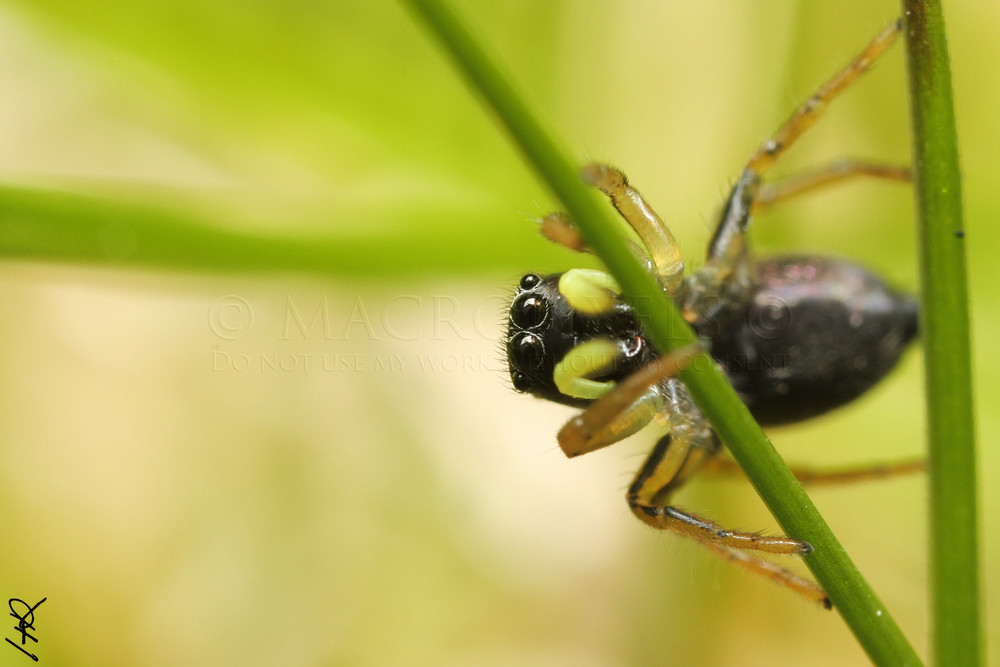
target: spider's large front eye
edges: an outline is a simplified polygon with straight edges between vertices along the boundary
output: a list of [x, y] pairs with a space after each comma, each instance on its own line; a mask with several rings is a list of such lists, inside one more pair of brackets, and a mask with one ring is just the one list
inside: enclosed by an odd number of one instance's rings
[[512, 322], [521, 329], [530, 329], [539, 326], [546, 318], [548, 312], [548, 308], [544, 299], [540, 295], [529, 293], [524, 293], [517, 297], [513, 303], [510, 310]]
[[541, 368], [544, 363], [545, 355], [544, 345], [539, 337], [530, 333], [520, 333], [508, 341], [508, 357], [511, 367], [527, 371], [536, 371]]

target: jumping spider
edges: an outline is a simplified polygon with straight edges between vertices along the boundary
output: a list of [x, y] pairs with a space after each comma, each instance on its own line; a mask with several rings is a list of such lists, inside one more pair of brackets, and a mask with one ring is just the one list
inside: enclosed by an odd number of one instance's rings
[[[852, 401], [878, 382], [896, 363], [917, 332], [917, 302], [888, 288], [877, 276], [848, 260], [798, 255], [754, 259], [748, 251], [746, 233], [752, 214], [763, 206], [828, 183], [863, 174], [908, 182], [910, 171], [846, 160], [787, 181], [764, 185], [761, 176], [817, 118], [832, 99], [870, 67], [895, 39], [901, 27], [897, 20], [880, 33], [853, 62], [823, 86], [751, 157], [723, 207], [704, 265], [685, 278], [679, 246], [661, 220], [619, 170], [596, 163], [583, 168], [584, 180], [605, 193], [635, 234], [634, 249], [707, 346], [757, 420], [767, 426], [806, 420]], [[651, 345], [612, 277], [601, 271], [574, 269], [558, 275], [527, 274], [521, 279], [510, 308], [506, 350], [514, 389], [545, 399], [586, 409], [562, 428], [557, 439], [566, 456], [573, 457], [612, 444], [638, 431], [654, 419], [666, 429], [627, 490], [626, 499], [633, 513], [646, 524], [694, 538], [718, 554], [828, 607], [830, 603], [821, 587], [751, 553], [807, 555], [813, 549], [807, 542], [787, 537], [732, 531], [669, 504], [670, 495], [705, 464], [715, 465], [722, 443], [693, 401], [685, 385], [672, 374], [694, 354], [689, 351], [663, 356]], [[577, 251], [587, 250], [578, 232], [564, 214], [550, 214], [541, 224], [547, 238]]]

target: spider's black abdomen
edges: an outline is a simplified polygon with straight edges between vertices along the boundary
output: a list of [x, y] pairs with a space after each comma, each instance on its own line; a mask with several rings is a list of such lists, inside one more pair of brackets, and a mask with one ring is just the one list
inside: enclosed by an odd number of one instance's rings
[[779, 424], [807, 419], [848, 403], [873, 386], [893, 367], [917, 332], [917, 304], [913, 299], [890, 290], [880, 278], [854, 263], [837, 259], [793, 256], [758, 260], [755, 291], [747, 309], [733, 311], [699, 328], [712, 338], [712, 355], [724, 366], [731, 381], [756, 418], [763, 424]]

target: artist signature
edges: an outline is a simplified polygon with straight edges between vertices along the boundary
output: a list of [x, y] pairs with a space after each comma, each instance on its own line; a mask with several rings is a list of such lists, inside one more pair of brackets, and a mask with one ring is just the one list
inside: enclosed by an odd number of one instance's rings
[[[33, 606], [30, 606], [21, 599], [13, 598], [8, 600], [8, 605], [11, 611], [10, 615], [18, 620], [18, 624], [14, 626], [15, 630], [21, 633], [21, 639], [20, 646], [9, 638], [5, 638], [6, 641], [29, 657], [34, 661], [38, 662], [38, 657], [23, 648], [28, 638], [37, 643], [38, 639], [27, 631], [30, 630], [34, 631], [34, 611], [48, 598], [43, 598]], [[23, 612], [19, 612], [15, 605], [25, 608]]]

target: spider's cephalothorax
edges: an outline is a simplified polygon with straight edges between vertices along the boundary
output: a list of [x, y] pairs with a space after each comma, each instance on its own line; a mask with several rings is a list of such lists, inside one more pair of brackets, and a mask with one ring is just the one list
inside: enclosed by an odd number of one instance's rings
[[[823, 111], [831, 99], [870, 66], [895, 38], [900, 25], [896, 21], [874, 39], [856, 60], [820, 89], [749, 160], [723, 208], [703, 266], [685, 278], [679, 247], [659, 217], [618, 170], [596, 163], [583, 168], [584, 180], [603, 191], [632, 229], [636, 251], [690, 323], [756, 418], [763, 424], [789, 423], [815, 416], [852, 401], [878, 382], [895, 364], [917, 332], [917, 307], [914, 300], [891, 290], [875, 274], [847, 260], [807, 256], [751, 258], [745, 237], [753, 213], [768, 204], [824, 184], [860, 174], [909, 181], [909, 170], [845, 160], [790, 181], [761, 185], [763, 173]], [[810, 544], [792, 538], [731, 531], [668, 504], [671, 493], [718, 452], [722, 444], [674, 373], [697, 353], [690, 349], [662, 356], [649, 344], [632, 310], [619, 298], [620, 288], [607, 273], [587, 269], [573, 269], [561, 274], [523, 276], [510, 307], [507, 341], [509, 369], [515, 390], [586, 409], [567, 423], [557, 438], [567, 456], [576, 456], [619, 441], [656, 419], [666, 430], [627, 490], [626, 498], [634, 514], [648, 525], [693, 537], [722, 556], [828, 606], [829, 601], [819, 586], [767, 561], [749, 557], [747, 551], [804, 555], [812, 551]], [[543, 220], [543, 235], [578, 252], [587, 249], [566, 215], [554, 213]]]
[[[507, 341], [507, 356], [514, 389], [553, 401], [581, 406], [588, 398], [563, 393], [556, 384], [556, 366], [566, 358], [568, 353], [586, 341], [600, 339], [613, 341], [617, 354], [614, 364], [591, 379], [600, 382], [620, 380], [650, 361], [654, 354], [628, 305], [616, 298], [603, 312], [591, 314], [575, 310], [559, 290], [559, 280], [564, 274], [542, 276], [527, 273], [520, 281], [510, 309]], [[585, 363], [586, 359], [578, 355], [570, 355], [567, 363]]]

